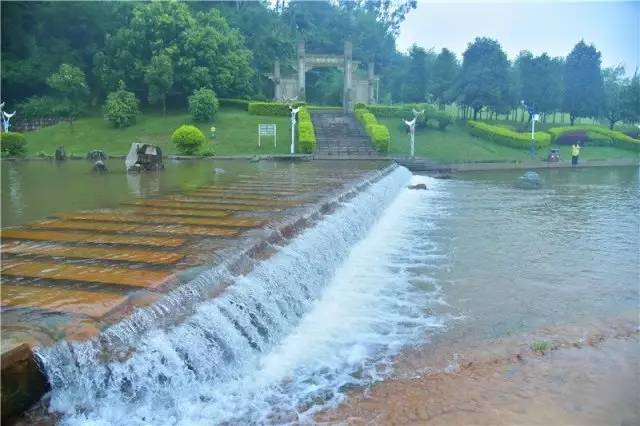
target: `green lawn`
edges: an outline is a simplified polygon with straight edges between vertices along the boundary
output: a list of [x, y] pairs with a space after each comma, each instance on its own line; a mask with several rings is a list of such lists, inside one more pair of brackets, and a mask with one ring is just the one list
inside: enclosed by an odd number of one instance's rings
[[[58, 146], [64, 146], [67, 154], [85, 155], [90, 149], [103, 149], [109, 155], [122, 155], [127, 153], [132, 142], [149, 143], [159, 145], [167, 154], [178, 154], [169, 137], [177, 127], [183, 124], [193, 124], [188, 113], [169, 113], [165, 116], [156, 112], [149, 112], [141, 115], [135, 125], [122, 129], [113, 128], [99, 116], [81, 118], [72, 124], [62, 123], [25, 134], [27, 141], [27, 151], [29, 155], [35, 155], [41, 152], [51, 155]], [[216, 155], [289, 153], [290, 141], [290, 126], [288, 117], [273, 117], [255, 116], [236, 109], [220, 109], [212, 123], [196, 124], [208, 138], [202, 150], [213, 150]], [[277, 125], [277, 149], [273, 145], [273, 137], [263, 137], [261, 147], [257, 148], [257, 126], [261, 123]], [[216, 137], [211, 139], [210, 126], [216, 126]]]
[[[437, 161], [448, 162], [483, 161], [498, 161], [529, 160], [529, 151], [499, 145], [492, 142], [471, 136], [461, 124], [455, 123], [448, 127], [446, 131], [441, 131], [433, 129], [417, 130], [415, 137], [415, 156], [423, 156]], [[410, 155], [410, 145], [409, 138], [400, 119], [380, 119], [379, 121], [389, 128], [391, 138], [390, 149], [390, 154], [405, 155]], [[586, 147], [581, 152], [581, 158], [589, 160], [602, 159], [639, 158], [638, 153], [623, 149], [608, 147]], [[557, 146], [561, 151], [561, 159], [570, 159], [570, 146]], [[548, 153], [548, 149], [538, 151], [538, 158], [545, 159]]]

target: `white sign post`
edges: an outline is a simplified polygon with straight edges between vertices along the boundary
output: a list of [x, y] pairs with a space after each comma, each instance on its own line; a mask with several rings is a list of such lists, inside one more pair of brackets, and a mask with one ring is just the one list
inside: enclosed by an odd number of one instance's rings
[[259, 124], [258, 127], [258, 147], [262, 146], [261, 145], [261, 136], [273, 136], [274, 138], [274, 147], [278, 146], [277, 145], [277, 129], [276, 124]]

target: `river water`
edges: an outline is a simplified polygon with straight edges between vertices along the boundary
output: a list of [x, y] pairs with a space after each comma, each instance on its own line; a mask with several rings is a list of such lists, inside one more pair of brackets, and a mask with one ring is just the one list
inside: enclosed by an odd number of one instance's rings
[[[105, 347], [104, 340], [60, 345], [38, 353], [53, 384], [49, 409], [61, 415], [61, 424], [162, 425], [296, 423], [313, 422], [318, 412], [337, 407], [353, 391], [390, 378], [424, 374], [430, 363], [424, 357], [423, 349], [455, 345], [458, 351], [492, 339], [523, 335], [547, 327], [589, 326], [623, 316], [637, 319], [640, 240], [640, 188], [638, 167], [543, 171], [544, 189], [532, 192], [514, 188], [518, 172], [492, 172], [458, 175], [454, 180], [437, 180], [398, 169], [296, 238], [214, 300], [201, 303], [194, 314], [177, 325], [145, 333], [130, 340], [126, 347]], [[426, 182], [428, 191], [406, 190], [409, 183]], [[637, 372], [637, 346], [631, 348], [631, 371]], [[412, 361], [411, 353], [422, 353], [420, 365]]]

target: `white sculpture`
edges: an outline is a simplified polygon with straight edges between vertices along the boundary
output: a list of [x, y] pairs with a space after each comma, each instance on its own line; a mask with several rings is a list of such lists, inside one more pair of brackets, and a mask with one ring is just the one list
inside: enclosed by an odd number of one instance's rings
[[291, 140], [290, 153], [292, 156], [295, 152], [295, 132], [296, 116], [299, 111], [301, 107], [294, 108], [291, 104], [289, 107], [291, 112]]
[[16, 110], [12, 113], [8, 114], [8, 113], [4, 111], [2, 112], [3, 116], [3, 127], [5, 132], [9, 132], [10, 124], [10, 119], [16, 114]]
[[414, 117], [412, 121], [403, 120], [404, 122], [409, 128], [411, 147], [411, 157], [414, 157], [415, 147], [415, 127], [417, 119], [419, 115], [424, 113], [425, 111], [426, 110], [418, 111], [414, 108], [412, 108], [412, 111], [414, 115]]

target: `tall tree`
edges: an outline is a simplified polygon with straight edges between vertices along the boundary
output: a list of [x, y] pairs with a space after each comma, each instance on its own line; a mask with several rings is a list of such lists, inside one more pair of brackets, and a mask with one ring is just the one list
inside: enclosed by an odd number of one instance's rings
[[81, 111], [84, 99], [88, 92], [88, 88], [84, 72], [80, 68], [67, 64], [62, 64], [55, 73], [52, 74], [47, 80], [47, 84], [52, 88], [61, 94], [65, 102], [67, 111], [67, 116], [71, 124]]
[[149, 102], [154, 102], [161, 101], [163, 110], [163, 114], [166, 114], [166, 96], [173, 84], [173, 67], [170, 58], [166, 55], [163, 54], [152, 57], [149, 65], [146, 67], [145, 80], [148, 86], [148, 96]]
[[459, 101], [473, 109], [473, 120], [477, 119], [478, 112], [485, 106], [495, 111], [504, 111], [510, 104], [510, 65], [506, 55], [497, 41], [487, 38], [477, 38], [471, 43], [463, 54], [463, 62], [458, 83]]
[[621, 109], [622, 111], [622, 118], [625, 122], [632, 123], [640, 122], [640, 77], [637, 68], [633, 76], [628, 83], [624, 87], [621, 95], [622, 105]]
[[623, 110], [623, 92], [625, 87], [630, 83], [624, 79], [625, 72], [624, 67], [620, 66], [603, 69], [603, 75], [604, 95], [605, 99], [603, 111], [605, 116], [609, 123], [609, 128], [612, 129], [618, 121], [622, 120]]
[[409, 50], [409, 65], [404, 74], [403, 95], [403, 100], [407, 102], [424, 102], [426, 99], [427, 91], [429, 83], [428, 78], [427, 64], [428, 60], [428, 54], [425, 49], [414, 44]]
[[450, 50], [443, 48], [434, 61], [431, 76], [431, 82], [430, 91], [435, 101], [442, 107], [447, 103], [453, 101], [453, 87], [459, 71], [459, 65], [455, 54]]
[[601, 55], [592, 44], [588, 45], [581, 39], [567, 57], [565, 66], [564, 81], [563, 109], [570, 114], [570, 121], [572, 126], [578, 117], [596, 117], [602, 109], [604, 98], [603, 82], [601, 68]]

